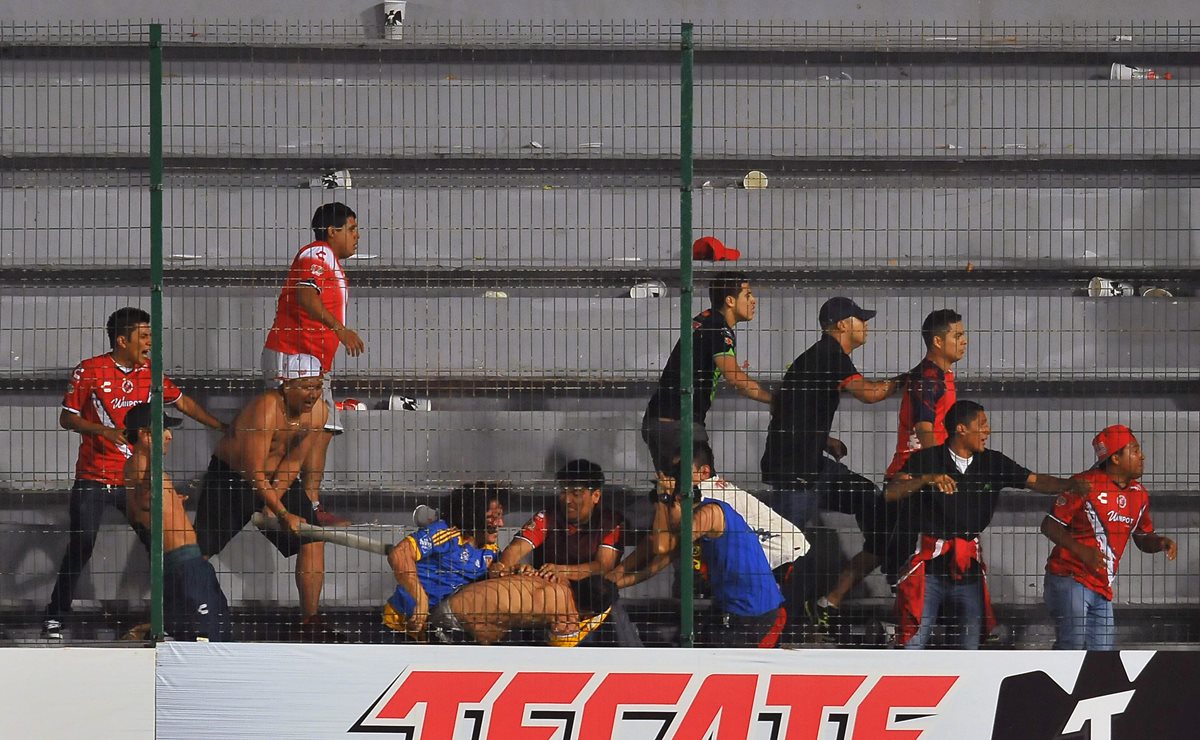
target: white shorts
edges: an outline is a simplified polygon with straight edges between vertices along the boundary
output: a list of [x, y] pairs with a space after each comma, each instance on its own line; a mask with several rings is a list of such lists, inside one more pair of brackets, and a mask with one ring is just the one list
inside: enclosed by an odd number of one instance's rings
[[[266, 386], [269, 389], [281, 387], [282, 382], [279, 378], [286, 354], [264, 347], [262, 352], [260, 366], [263, 373]], [[333, 399], [331, 388], [331, 379], [328, 373], [324, 379], [322, 397], [328, 408], [328, 417], [324, 429], [336, 435], [345, 432], [341, 420], [341, 415]]]

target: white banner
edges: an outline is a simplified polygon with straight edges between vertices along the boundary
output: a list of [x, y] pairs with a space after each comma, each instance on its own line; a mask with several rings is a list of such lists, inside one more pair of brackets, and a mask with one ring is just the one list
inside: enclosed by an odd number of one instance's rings
[[929, 652], [838, 650], [562, 649], [525, 647], [381, 646], [167, 643], [158, 649], [158, 738], [347, 738], [376, 733], [422, 740], [589, 740], [675, 738], [809, 740], [1018, 738], [1024, 740], [1070, 736], [1092, 738], [1194, 738], [1199, 715], [1195, 701], [1177, 701], [1181, 691], [1194, 693], [1200, 674], [1200, 654], [1190, 652], [1056, 653], [1039, 651]]
[[0, 648], [0, 736], [7, 738], [35, 738], [39, 740], [91, 738], [122, 740], [154, 740], [155, 650], [148, 648], [13, 648]]

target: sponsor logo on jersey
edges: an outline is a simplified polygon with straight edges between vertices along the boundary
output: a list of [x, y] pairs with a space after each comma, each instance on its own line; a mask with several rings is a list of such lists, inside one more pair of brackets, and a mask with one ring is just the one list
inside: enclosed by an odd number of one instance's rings
[[1108, 520], [1110, 523], [1114, 522], [1118, 522], [1130, 525], [1131, 527], [1134, 523], [1134, 517], [1123, 515], [1116, 511], [1110, 511], [1108, 514]]

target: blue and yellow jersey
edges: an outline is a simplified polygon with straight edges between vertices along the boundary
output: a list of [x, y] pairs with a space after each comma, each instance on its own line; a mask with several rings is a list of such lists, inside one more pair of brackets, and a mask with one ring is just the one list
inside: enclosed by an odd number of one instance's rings
[[[459, 530], [440, 520], [418, 530], [400, 543], [397, 547], [410, 547], [416, 562], [418, 578], [428, 597], [431, 611], [444, 598], [463, 585], [486, 577], [489, 566], [498, 555], [498, 547], [491, 545], [478, 547], [468, 542]], [[391, 628], [403, 631], [405, 622], [415, 606], [415, 599], [398, 585], [384, 607], [384, 623]]]

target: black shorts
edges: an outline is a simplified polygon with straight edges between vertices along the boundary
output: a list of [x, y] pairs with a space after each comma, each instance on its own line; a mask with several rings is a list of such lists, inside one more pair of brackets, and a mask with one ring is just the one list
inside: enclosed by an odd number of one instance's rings
[[164, 554], [163, 601], [164, 629], [175, 640], [194, 640], [199, 636], [212, 641], [228, 641], [230, 637], [230, 623], [228, 603], [221, 589], [212, 565], [202, 557], [198, 546], [190, 545]]
[[[672, 470], [673, 458], [681, 453], [679, 443], [681, 431], [681, 422], [677, 420], [667, 420], [647, 415], [643, 418], [641, 435], [651, 454], [656, 471], [678, 473]], [[693, 425], [693, 442], [709, 441], [705, 425], [696, 421]]]
[[[205, 558], [217, 554], [244, 528], [254, 514], [263, 508], [264, 503], [250, 483], [214, 455], [202, 480], [195, 522], [195, 528], [200, 549]], [[283, 495], [283, 504], [287, 510], [312, 524], [317, 523], [311, 503], [304, 492], [302, 482], [299, 476]], [[262, 532], [285, 558], [297, 554], [304, 543], [296, 536], [286, 532], [272, 530]]]
[[742, 616], [718, 611], [702, 612], [698, 614], [697, 646], [716, 647], [773, 648], [777, 646], [786, 622], [787, 612], [782, 606], [760, 615], [754, 616]]

